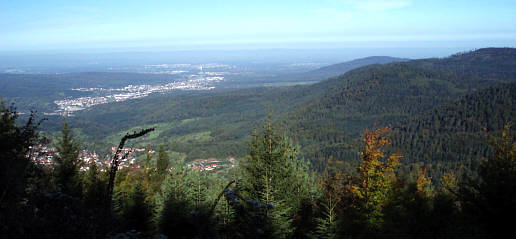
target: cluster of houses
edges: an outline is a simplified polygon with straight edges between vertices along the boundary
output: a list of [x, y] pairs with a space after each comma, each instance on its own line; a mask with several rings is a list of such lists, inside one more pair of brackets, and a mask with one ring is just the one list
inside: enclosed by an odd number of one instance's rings
[[[43, 145], [39, 145], [35, 146], [31, 146], [27, 157], [37, 164], [50, 166], [54, 164], [54, 160], [58, 153], [54, 147]], [[80, 171], [87, 171], [90, 164], [94, 163], [102, 170], [108, 168], [111, 164], [112, 156], [108, 155], [102, 157], [95, 152], [90, 152], [87, 150], [81, 150], [78, 156], [79, 161], [82, 162], [80, 169]], [[196, 160], [189, 165], [194, 171], [210, 171], [227, 167], [235, 167], [234, 159], [228, 159], [229, 163], [221, 160], [212, 158], [213, 159], [206, 159]], [[146, 148], [132, 148], [123, 148], [119, 155], [120, 158], [119, 169], [130, 167], [140, 168], [140, 165], [136, 163], [136, 158], [131, 154], [134, 152], [145, 152]], [[116, 152], [117, 148], [112, 146], [112, 155]], [[129, 155], [125, 159], [121, 159], [123, 155]], [[155, 153], [154, 149], [149, 151], [151, 154]], [[169, 169], [173, 171], [173, 168]]]
[[235, 160], [234, 158], [230, 158], [226, 160], [221, 161], [220, 159], [212, 158], [208, 159], [195, 160], [190, 164], [189, 165], [193, 170], [198, 171], [209, 171], [230, 167], [234, 167], [235, 165]]
[[[27, 157], [34, 162], [41, 165], [45, 165], [49, 166], [54, 164], [54, 160], [57, 154], [55, 147], [44, 145], [38, 145], [36, 146], [31, 146], [29, 151]], [[102, 169], [104, 168], [108, 168], [111, 164], [112, 157], [107, 155], [103, 158], [95, 152], [90, 152], [87, 150], [81, 150], [78, 156], [78, 160], [82, 163], [79, 171], [84, 171], [88, 170], [89, 165], [93, 163], [97, 164], [98, 167]], [[143, 148], [123, 148], [119, 156], [123, 155], [128, 154], [128, 157], [120, 161], [119, 165], [119, 169], [131, 166], [131, 165], [135, 164], [135, 158], [129, 153], [136, 152], [141, 152], [146, 150]], [[113, 155], [116, 151], [116, 147], [112, 147]]]
[[191, 167], [196, 171], [208, 171], [215, 170], [217, 167], [217, 162], [215, 162], [204, 164], [192, 164]]

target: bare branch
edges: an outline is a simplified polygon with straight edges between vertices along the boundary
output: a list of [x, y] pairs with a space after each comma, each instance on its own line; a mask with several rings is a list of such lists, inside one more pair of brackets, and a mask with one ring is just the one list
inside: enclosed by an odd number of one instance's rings
[[120, 154], [125, 144], [125, 143], [128, 139], [132, 139], [144, 136], [145, 135], [150, 132], [155, 130], [155, 128], [149, 128], [147, 129], [142, 129], [141, 131], [137, 132], [136, 131], [131, 134], [128, 133], [122, 138], [116, 151], [111, 162], [110, 176], [109, 181], [107, 195], [107, 206], [110, 210], [111, 209], [112, 201], [113, 190], [114, 186], [114, 182], [120, 161], [121, 160], [125, 159], [128, 155], [130, 153], [127, 153], [120, 158]]

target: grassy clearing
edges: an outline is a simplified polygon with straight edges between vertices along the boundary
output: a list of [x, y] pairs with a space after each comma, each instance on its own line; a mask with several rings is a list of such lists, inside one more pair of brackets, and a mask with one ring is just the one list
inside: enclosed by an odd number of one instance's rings
[[210, 131], [203, 131], [201, 132], [197, 132], [189, 134], [171, 137], [169, 141], [171, 143], [199, 143], [208, 142], [213, 140], [213, 138]]

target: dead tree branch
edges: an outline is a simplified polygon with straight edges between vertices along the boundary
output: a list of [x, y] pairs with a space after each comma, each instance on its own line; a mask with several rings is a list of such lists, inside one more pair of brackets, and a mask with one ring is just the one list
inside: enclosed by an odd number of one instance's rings
[[221, 191], [211, 208], [209, 212], [210, 217], [213, 213], [219, 201], [222, 196], [230, 186], [236, 182], [237, 181], [233, 180], [229, 182], [225, 188]]
[[141, 137], [150, 132], [154, 130], [154, 128], [150, 128], [148, 129], [144, 129], [139, 132], [136, 132], [136, 131], [131, 134], [127, 133], [121, 140], [119, 145], [115, 153], [111, 162], [110, 175], [108, 186], [107, 197], [107, 205], [109, 209], [111, 209], [112, 203], [112, 199], [114, 184], [114, 182], [119, 165], [120, 161], [126, 158], [128, 154], [126, 154], [121, 157], [120, 158], [120, 154], [127, 140], [136, 138]]

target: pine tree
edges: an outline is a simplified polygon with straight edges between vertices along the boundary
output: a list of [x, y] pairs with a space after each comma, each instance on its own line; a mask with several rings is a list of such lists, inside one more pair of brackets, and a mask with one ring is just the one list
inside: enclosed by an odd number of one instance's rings
[[480, 224], [485, 230], [489, 237], [496, 238], [501, 238], [508, 233], [512, 233], [512, 222], [505, 218], [511, 218], [516, 212], [516, 144], [514, 140], [514, 135], [511, 135], [511, 125], [507, 124], [500, 137], [490, 136], [489, 140], [495, 152], [489, 159], [482, 162], [478, 170], [479, 180], [470, 179], [461, 186], [461, 195], [465, 210], [470, 215], [477, 221], [473, 224]]
[[318, 238], [332, 239], [337, 238], [338, 234], [338, 216], [338, 212], [343, 197], [344, 191], [344, 181], [342, 172], [336, 172], [331, 169], [327, 168], [323, 173], [319, 182], [319, 186], [322, 190], [322, 195], [319, 204], [319, 209], [322, 215], [322, 217], [317, 218], [316, 234]]
[[207, 186], [206, 183], [206, 174], [201, 171], [196, 171], [198, 172], [193, 172], [193, 174], [196, 180], [195, 181], [195, 188], [194, 192], [195, 202], [195, 206], [196, 210], [198, 210], [204, 206], [206, 201]]
[[145, 175], [143, 171], [137, 168], [125, 168], [119, 171], [121, 172], [116, 176], [124, 179], [117, 184], [114, 190], [113, 205], [113, 210], [119, 221], [123, 230], [136, 230], [142, 232], [149, 230], [151, 228], [152, 216], [152, 204], [147, 199], [148, 197], [147, 192], [144, 186], [145, 179]]
[[151, 167], [151, 163], [153, 156], [152, 152], [151, 154], [151, 149], [150, 145], [146, 147], [146, 152], [144, 165], [146, 168], [150, 168]]
[[73, 134], [68, 127], [68, 123], [64, 122], [61, 129], [62, 137], [58, 141], [56, 148], [57, 153], [54, 161], [55, 179], [57, 187], [60, 188], [62, 192], [74, 195], [80, 195], [80, 189], [79, 170], [81, 163], [78, 157], [79, 155], [80, 146], [79, 142], [75, 139]]
[[31, 114], [29, 118], [25, 124], [21, 126], [17, 125], [18, 119], [18, 114], [14, 107], [5, 107], [4, 101], [0, 99], [0, 202], [0, 237], [7, 238], [20, 238], [27, 237], [26, 229], [30, 221], [28, 218], [32, 217], [33, 212], [27, 204], [27, 196], [31, 196], [26, 188], [35, 188], [34, 192], [41, 190], [36, 183], [32, 184], [27, 179], [32, 176], [41, 172], [30, 160], [27, 156], [32, 156], [31, 148], [38, 143], [39, 137], [37, 130], [39, 123], [35, 123], [35, 114]]
[[[273, 127], [270, 116], [263, 128], [263, 132], [259, 133], [255, 130], [252, 141], [249, 146], [249, 155], [242, 164], [241, 197], [251, 204], [247, 209], [255, 211], [251, 213], [255, 216], [264, 216], [258, 224], [264, 225], [261, 222], [270, 221], [270, 232], [276, 237], [283, 238], [288, 237], [293, 235], [295, 229], [293, 225], [293, 218], [300, 208], [302, 200], [309, 197], [310, 192], [308, 185], [308, 170], [305, 162], [297, 158], [297, 150], [289, 139], [277, 133]], [[264, 235], [268, 233], [268, 229], [263, 226], [257, 225], [261, 231], [264, 231]]]
[[0, 207], [4, 203], [15, 199], [19, 197], [24, 193], [25, 185], [25, 180], [27, 169], [31, 163], [27, 157], [32, 146], [37, 143], [39, 136], [36, 130], [40, 123], [34, 123], [35, 115], [32, 113], [28, 120], [24, 126], [17, 125], [18, 115], [14, 107], [5, 107], [4, 101], [0, 99], [0, 173], [0, 179], [2, 183], [0, 183]]
[[407, 182], [403, 179], [398, 179], [391, 189], [387, 200], [383, 206], [383, 223], [382, 231], [384, 235], [388, 235], [393, 238], [436, 238], [438, 230], [432, 229], [435, 224], [432, 220], [437, 219], [433, 217], [432, 207], [433, 191], [430, 178], [426, 176], [426, 170], [417, 170], [417, 174], [414, 181]]
[[191, 238], [203, 234], [212, 229], [210, 219], [208, 214], [209, 208], [205, 201], [206, 193], [205, 185], [201, 177], [189, 167], [181, 160], [173, 162], [173, 168], [166, 176], [161, 186], [161, 191], [156, 197], [156, 207], [154, 220], [157, 225], [160, 232], [170, 237]]
[[151, 216], [151, 209], [147, 203], [145, 199], [145, 192], [140, 182], [136, 182], [130, 194], [127, 211], [125, 213], [124, 218], [127, 222], [128, 229], [132, 229], [140, 231], [145, 231], [150, 228]]
[[433, 199], [432, 221], [433, 221], [434, 238], [462, 238], [467, 237], [472, 238], [472, 231], [463, 227], [460, 217], [460, 209], [458, 200], [459, 184], [454, 172], [447, 172], [440, 178], [440, 186], [436, 194]]
[[163, 180], [169, 167], [169, 158], [167, 153], [163, 145], [162, 144], [159, 148], [157, 161], [156, 163], [156, 167], [158, 175], [160, 175], [160, 176]]
[[106, 186], [104, 181], [99, 174], [99, 170], [95, 162], [91, 162], [87, 171], [83, 177], [82, 188], [82, 193], [84, 202], [89, 205], [101, 208], [101, 207], [105, 201], [104, 198], [106, 192], [105, 191]]
[[143, 163], [143, 168], [138, 169], [138, 174], [141, 179], [139, 182], [142, 186], [142, 189], [145, 193], [145, 200], [149, 207], [153, 207], [155, 202], [155, 197], [160, 190], [161, 185], [163, 180], [163, 176], [159, 175], [157, 169], [152, 166], [152, 162], [153, 154], [149, 145], [146, 148], [145, 160]]

